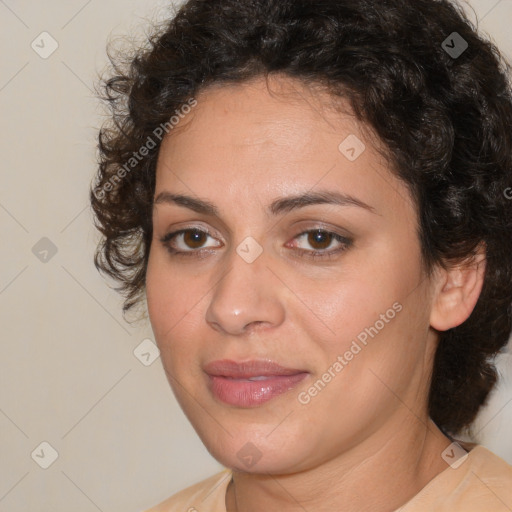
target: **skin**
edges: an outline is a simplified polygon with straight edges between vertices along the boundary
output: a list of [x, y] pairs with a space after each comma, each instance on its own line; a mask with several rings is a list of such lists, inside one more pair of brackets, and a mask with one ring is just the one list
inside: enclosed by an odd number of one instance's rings
[[[283, 510], [393, 511], [404, 503], [447, 467], [440, 454], [451, 443], [428, 417], [426, 403], [438, 331], [456, 326], [468, 318], [480, 293], [484, 265], [467, 265], [447, 270], [437, 269], [429, 278], [422, 265], [415, 206], [405, 185], [394, 176], [370, 130], [350, 115], [347, 103], [338, 100], [339, 111], [327, 93], [304, 86], [294, 80], [277, 75], [270, 79], [271, 94], [263, 78], [239, 85], [213, 86], [197, 95], [198, 105], [163, 142], [158, 159], [155, 197], [164, 191], [205, 199], [219, 208], [219, 217], [200, 214], [177, 204], [159, 203], [154, 206], [153, 221], [154, 233], [147, 270], [146, 291], [149, 316], [167, 377], [179, 403], [212, 456], [235, 472], [226, 496], [227, 511]], [[255, 408], [240, 408], [222, 403], [210, 393], [202, 365], [218, 359], [269, 359], [282, 365], [309, 371], [309, 376], [294, 389]], [[298, 396], [317, 382], [364, 329], [373, 325], [397, 302], [403, 307], [308, 404], [299, 403]], [[370, 206], [316, 204], [274, 216], [265, 209], [274, 199], [322, 189], [348, 194]], [[178, 250], [202, 252], [202, 256], [172, 256], [160, 239], [168, 233], [186, 227], [211, 231], [197, 242], [179, 237], [170, 243]], [[323, 259], [307, 257], [307, 251], [332, 251], [341, 246], [337, 240], [318, 242], [302, 232], [315, 229], [341, 234], [352, 241], [345, 250]], [[367, 149], [354, 161], [349, 161], [337, 147], [351, 133], [365, 143]], [[254, 237], [264, 252], [250, 264], [235, 252], [246, 237]], [[257, 447], [262, 457], [249, 469], [236, 455], [248, 441]]]

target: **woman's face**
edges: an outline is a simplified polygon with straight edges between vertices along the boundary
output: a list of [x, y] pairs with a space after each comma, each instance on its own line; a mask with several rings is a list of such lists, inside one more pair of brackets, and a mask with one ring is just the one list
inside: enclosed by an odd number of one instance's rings
[[[422, 270], [415, 209], [405, 185], [393, 176], [386, 163], [354, 117], [328, 109], [330, 98], [324, 93], [310, 91], [290, 79], [271, 80], [272, 91], [287, 92], [287, 96], [270, 94], [263, 78], [250, 83], [206, 89], [197, 98], [198, 103], [163, 142], [158, 159], [153, 223], [154, 231], [147, 272], [146, 288], [149, 316], [168, 379], [184, 412], [213, 456], [226, 466], [252, 472], [294, 472], [322, 464], [360, 444], [375, 450], [425, 412], [435, 336], [429, 324], [433, 287]], [[190, 197], [190, 201], [172, 199], [170, 194]], [[167, 234], [190, 229], [164, 241]], [[292, 199], [304, 195], [312, 196], [303, 200]]]

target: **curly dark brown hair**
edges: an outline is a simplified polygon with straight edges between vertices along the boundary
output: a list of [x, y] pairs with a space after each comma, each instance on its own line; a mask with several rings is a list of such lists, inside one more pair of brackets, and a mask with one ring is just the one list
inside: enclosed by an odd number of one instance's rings
[[453, 435], [470, 425], [497, 380], [493, 358], [508, 341], [512, 327], [512, 99], [507, 75], [511, 68], [494, 44], [479, 34], [460, 6], [441, 0], [188, 0], [164, 26], [148, 37], [148, 45], [129, 54], [128, 66], [111, 57], [113, 69], [101, 83], [101, 95], [111, 110], [111, 119], [99, 132], [99, 171], [89, 193], [97, 227], [103, 236], [95, 252], [95, 267], [122, 284], [116, 289], [125, 295], [123, 314], [140, 302], [145, 293], [145, 278], [152, 236], [152, 210], [155, 188], [156, 161], [163, 133], [173, 130], [172, 116], [178, 117], [192, 98], [211, 84], [240, 83], [256, 77], [279, 72], [306, 83], [327, 86], [332, 95], [348, 99], [358, 119], [365, 121], [383, 142], [394, 173], [408, 185], [418, 211], [423, 259], [428, 273], [437, 265], [445, 267], [473, 255], [480, 244], [485, 245], [487, 262], [484, 285], [474, 311], [464, 324], [439, 334], [429, 398], [429, 415], [445, 433]]

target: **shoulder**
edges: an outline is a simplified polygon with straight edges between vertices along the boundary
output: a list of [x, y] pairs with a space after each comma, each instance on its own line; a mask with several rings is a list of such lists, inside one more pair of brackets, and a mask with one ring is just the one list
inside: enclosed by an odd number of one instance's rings
[[502, 499], [509, 509], [512, 509], [512, 466], [495, 454], [483, 446], [478, 446], [469, 453], [474, 455], [472, 463], [470, 467], [471, 475], [478, 481], [497, 497]]
[[225, 512], [225, 500], [226, 490], [232, 476], [232, 472], [228, 468], [210, 477], [188, 487], [178, 492], [145, 512], [204, 512]]
[[421, 512], [425, 511], [450, 512], [510, 512], [512, 508], [512, 466], [488, 449], [480, 445], [476, 445], [461, 464], [453, 467], [449, 467], [430, 482], [411, 500], [401, 508], [399, 512]]

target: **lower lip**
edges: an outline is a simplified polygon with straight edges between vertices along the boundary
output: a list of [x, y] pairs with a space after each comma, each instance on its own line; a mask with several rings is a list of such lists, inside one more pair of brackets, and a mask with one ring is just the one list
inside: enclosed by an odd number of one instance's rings
[[299, 384], [307, 375], [307, 372], [293, 375], [272, 376], [265, 380], [251, 381], [240, 379], [235, 379], [219, 376], [210, 376], [210, 388], [215, 397], [227, 404], [242, 407], [256, 407], [266, 402], [291, 390]]

